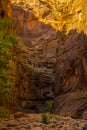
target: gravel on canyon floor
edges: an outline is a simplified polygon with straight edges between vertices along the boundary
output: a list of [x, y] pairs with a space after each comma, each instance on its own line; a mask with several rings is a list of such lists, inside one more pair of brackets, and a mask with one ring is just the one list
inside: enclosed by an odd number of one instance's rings
[[[50, 114], [27, 114], [19, 112], [15, 113], [14, 115], [12, 115], [8, 118], [0, 118], [0, 130], [87, 130], [87, 120], [78, 119], [74, 119], [70, 117], [63, 117], [56, 115], [52, 114], [54, 115]], [[46, 121], [49, 120], [49, 122]], [[45, 124], [44, 122], [45, 119]]]

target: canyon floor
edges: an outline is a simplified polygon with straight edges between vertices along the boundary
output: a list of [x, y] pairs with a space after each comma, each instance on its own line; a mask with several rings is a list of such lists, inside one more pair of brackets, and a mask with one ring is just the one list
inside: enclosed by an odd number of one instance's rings
[[87, 120], [78, 119], [74, 119], [70, 117], [61, 117], [57, 115], [53, 115], [51, 114], [47, 115], [49, 119], [50, 116], [50, 119], [48, 123], [49, 124], [45, 124], [42, 119], [42, 114], [26, 114], [19, 112], [17, 114], [16, 112], [13, 116], [12, 114], [9, 118], [1, 118], [0, 121], [0, 130], [87, 130]]

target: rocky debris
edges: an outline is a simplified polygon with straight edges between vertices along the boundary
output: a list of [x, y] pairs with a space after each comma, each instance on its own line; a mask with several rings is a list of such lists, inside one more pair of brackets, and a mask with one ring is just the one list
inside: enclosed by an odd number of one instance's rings
[[60, 121], [59, 119], [56, 115], [52, 115], [54, 116], [52, 117], [49, 124], [43, 124], [43, 122], [41, 120], [41, 115], [35, 114], [27, 114], [26, 118], [25, 116], [18, 118], [14, 118], [13, 114], [9, 119], [0, 119], [0, 130], [86, 130], [87, 128], [87, 121], [85, 120], [76, 120], [69, 117], [60, 117]]
[[25, 117], [27, 114], [20, 112], [18, 112], [14, 114], [14, 118], [16, 119], [17, 118]]
[[83, 130], [87, 130], [87, 124], [84, 124], [83, 129]]

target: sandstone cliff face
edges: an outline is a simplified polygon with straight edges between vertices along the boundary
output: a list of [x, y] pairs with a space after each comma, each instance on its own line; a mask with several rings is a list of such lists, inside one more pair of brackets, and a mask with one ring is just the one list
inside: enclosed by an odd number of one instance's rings
[[64, 115], [64, 116], [68, 115], [69, 116], [83, 118], [87, 118], [87, 64], [86, 66], [87, 57], [86, 53], [87, 49], [87, 39], [86, 35], [83, 34], [85, 33], [81, 33], [79, 34], [74, 30], [75, 31], [71, 31], [69, 35], [67, 36], [65, 40], [62, 41], [61, 46], [58, 47], [57, 55], [56, 72], [56, 80], [55, 95], [57, 95], [57, 98], [54, 107], [54, 112], [56, 109], [56, 112]]
[[[85, 27], [86, 23], [85, 17], [83, 15], [86, 9], [85, 4], [84, 6], [84, 1], [79, 0], [71, 1], [72, 0], [66, 1], [58, 1], [56, 8], [53, 1], [46, 1], [41, 0], [36, 2], [37, 4], [34, 6], [35, 3], [26, 1], [26, 4], [16, 1], [17, 5], [13, 5], [13, 19], [15, 23], [15, 30], [21, 38], [23, 42], [26, 46], [22, 53], [22, 56], [19, 55], [18, 61], [17, 72], [17, 82], [16, 89], [19, 106], [23, 108], [28, 111], [32, 110], [38, 112], [44, 111], [45, 104], [46, 100], [54, 99], [53, 112], [62, 115], [67, 116], [71, 116], [75, 118], [83, 118], [87, 119], [87, 64], [86, 66], [87, 58], [86, 52], [87, 50], [87, 39], [86, 34], [85, 36], [86, 31]], [[21, 7], [17, 7], [18, 4]], [[47, 25], [48, 22], [51, 25]], [[58, 11], [55, 10], [58, 8]]]
[[49, 1], [45, 0], [33, 0], [28, 1], [26, 0], [21, 2], [21, 0], [15, 0], [15, 3], [20, 6], [26, 10], [32, 9], [32, 10], [37, 18], [41, 21], [47, 24], [49, 24], [56, 29], [61, 31], [64, 30], [62, 31], [68, 32], [73, 29], [78, 29], [76, 30], [81, 31], [82, 29], [82, 21], [83, 23], [82, 13], [84, 13], [83, 9], [84, 3], [84, 1], [80, 0], [47, 0]]
[[59, 41], [59, 38], [57, 38], [57, 34], [58, 32], [50, 26], [46, 25], [43, 23], [38, 21], [36, 17], [31, 13], [33, 12], [27, 12], [20, 8], [21, 7], [13, 6], [13, 15], [14, 21], [16, 26], [15, 26], [17, 33], [21, 38], [23, 42], [26, 46], [20, 48], [24, 51], [21, 52], [20, 49], [18, 50], [17, 73], [17, 81], [16, 88], [15, 90], [17, 94], [16, 95], [18, 99], [19, 104], [27, 111], [31, 111], [32, 110], [37, 112], [44, 111], [45, 104], [47, 100], [55, 98], [54, 97], [55, 78], [54, 75], [54, 68], [56, 61], [56, 57], [57, 41]]
[[0, 1], [0, 20], [7, 17], [7, 18], [11, 18], [12, 12], [11, 4], [9, 0], [4, 1], [4, 2], [1, 0]]

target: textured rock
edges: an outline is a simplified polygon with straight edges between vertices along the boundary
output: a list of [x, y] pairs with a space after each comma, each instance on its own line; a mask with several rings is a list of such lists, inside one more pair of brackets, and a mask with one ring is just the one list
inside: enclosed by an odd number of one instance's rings
[[69, 93], [69, 92], [65, 94], [63, 94], [57, 97], [55, 101], [54, 110], [54, 112], [60, 115], [73, 117], [74, 118], [80, 118], [87, 119], [87, 92], [83, 91], [84, 92], [80, 91], [78, 92], [73, 92]]
[[86, 66], [87, 57], [86, 53], [87, 49], [87, 39], [86, 35], [82, 33], [80, 34], [79, 34], [75, 31], [71, 31], [69, 35], [67, 36], [65, 40], [61, 42], [61, 46], [58, 47], [57, 56], [57, 61], [55, 69], [56, 71], [56, 80], [55, 95], [58, 96], [55, 102], [54, 109], [57, 113], [62, 115], [65, 116], [71, 116], [75, 118], [82, 118], [87, 119], [87, 82], [87, 64]]
[[[86, 52], [87, 50], [87, 38], [85, 34], [86, 30], [83, 23], [86, 22], [85, 18], [81, 14], [85, 12], [86, 8], [84, 4], [81, 0], [72, 1], [68, 1], [67, 4], [63, 3], [64, 1], [59, 2], [59, 6], [58, 7], [60, 10], [57, 15], [53, 15], [54, 4], [52, 4], [52, 7], [50, 2], [54, 3], [53, 1], [43, 1], [41, 0], [41, 8], [39, 8], [38, 2], [36, 7], [32, 6], [34, 4], [27, 1], [19, 7], [13, 5], [13, 18], [15, 25], [15, 30], [21, 38], [23, 42], [26, 46], [21, 47], [21, 56], [19, 54], [18, 58], [17, 75], [16, 94], [20, 108], [25, 108], [27, 112], [33, 111], [40, 112], [44, 111], [45, 102], [50, 99], [55, 99], [54, 102], [53, 112], [62, 115], [67, 116], [71, 116], [75, 118], [82, 118], [87, 119], [87, 92], [86, 94], [87, 88], [87, 64], [86, 66], [87, 56]], [[53, 20], [53, 24], [48, 21], [52, 18]], [[26, 11], [21, 8], [22, 6], [25, 10], [25, 5], [27, 5]], [[84, 32], [80, 32], [79, 34], [77, 30], [81, 31], [82, 29]], [[54, 19], [55, 17], [57, 24], [55, 24]], [[70, 30], [69, 34], [63, 34], [69, 31]], [[51, 25], [56, 28], [54, 29], [50, 26]], [[62, 32], [57, 31], [57, 29], [61, 30]], [[46, 23], [50, 23], [50, 25], [44, 24]], [[36, 12], [33, 14], [33, 10]], [[56, 14], [56, 11], [54, 11], [54, 14]], [[74, 9], [71, 9], [71, 5], [72, 7]], [[42, 12], [38, 12], [42, 10], [43, 8]], [[61, 19], [57, 19], [57, 17], [60, 18]], [[19, 1], [15, 1], [18, 2], [19, 6]], [[82, 5], [84, 8], [83, 10]], [[52, 9], [52, 12], [48, 12], [51, 11]], [[37, 14], [40, 13], [41, 15]], [[47, 20], [45, 18], [49, 19]]]
[[[87, 49], [87, 39], [86, 35], [82, 33], [78, 34], [74, 29], [73, 31], [71, 31], [69, 35], [65, 37], [65, 40], [61, 40], [63, 41], [59, 43], [61, 44], [58, 46], [57, 55], [56, 71], [57, 77], [56, 82], [57, 80], [57, 84], [56, 88], [55, 93], [57, 93], [57, 91], [59, 91], [59, 93], [64, 93], [73, 91], [86, 90], [87, 90], [87, 78], [86, 80], [87, 74], [87, 70], [86, 65], [87, 67], [86, 63], [87, 57], [86, 53]], [[57, 90], [59, 88], [60, 90]]]
[[1, 0], [0, 1], [0, 20], [3, 18], [11, 18], [12, 12], [11, 4], [9, 0], [4, 1], [4, 2]]
[[[74, 29], [78, 29], [78, 31], [81, 31], [82, 29], [82, 13], [84, 12], [82, 12], [84, 4], [84, 1], [80, 0], [47, 0], [49, 1], [45, 0], [38, 0], [28, 1], [26, 0], [26, 3], [25, 1], [21, 4], [20, 5], [21, 0], [15, 0], [15, 3], [19, 6], [20, 6], [26, 10], [31, 9], [32, 9], [35, 15], [39, 20], [44, 22], [45, 23], [50, 24], [52, 26], [56, 29], [61, 31], [63, 30], [67, 32], [68, 31]], [[11, 1], [14, 2], [14, 0]]]
[[39, 111], [43, 111], [45, 109], [43, 105], [45, 104], [46, 100], [53, 99], [54, 97], [55, 78], [53, 72], [54, 74], [54, 68], [56, 61], [56, 55], [57, 43], [59, 40], [59, 36], [57, 39], [57, 36], [58, 32], [50, 26], [46, 25], [43, 23], [38, 21], [36, 17], [30, 12], [27, 12], [20, 8], [21, 7], [13, 6], [13, 18], [15, 25], [15, 30], [20, 37], [21, 37], [22, 41], [26, 46], [20, 45], [19, 45], [17, 57], [17, 68], [16, 85], [15, 92], [16, 96], [19, 100], [19, 106], [21, 106], [27, 109], [27, 111], [29, 111], [28, 108], [29, 109], [39, 112]]

